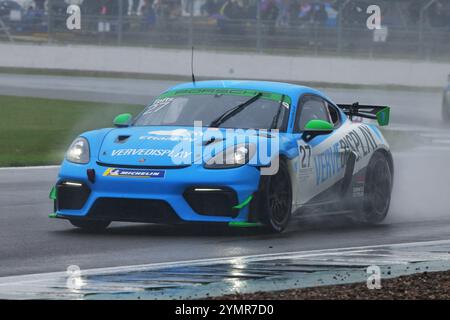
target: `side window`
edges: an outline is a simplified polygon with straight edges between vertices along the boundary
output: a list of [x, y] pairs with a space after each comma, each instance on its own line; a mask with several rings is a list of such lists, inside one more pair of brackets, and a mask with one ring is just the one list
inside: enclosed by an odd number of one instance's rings
[[331, 119], [328, 108], [328, 103], [319, 97], [311, 96], [302, 101], [300, 104], [299, 114], [297, 114], [296, 124], [295, 128], [297, 132], [302, 131], [307, 123], [311, 120], [323, 120], [331, 123]]
[[331, 122], [333, 123], [335, 128], [339, 127], [340, 125], [340, 115], [336, 107], [330, 103], [327, 102], [327, 104], [329, 112], [331, 118]]

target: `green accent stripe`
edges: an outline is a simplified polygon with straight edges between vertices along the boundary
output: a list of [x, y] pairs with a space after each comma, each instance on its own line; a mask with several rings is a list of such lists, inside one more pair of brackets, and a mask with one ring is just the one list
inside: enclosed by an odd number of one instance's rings
[[253, 199], [253, 195], [250, 195], [245, 201], [240, 204], [233, 207], [233, 209], [241, 209], [248, 205], [251, 201]]
[[116, 125], [127, 125], [130, 121], [132, 118], [132, 114], [128, 113], [124, 113], [126, 114], [121, 114], [115, 117], [113, 121], [113, 124]]
[[57, 195], [56, 188], [57, 187], [53, 186], [50, 192], [49, 197], [51, 200], [55, 200], [57, 199]]
[[[261, 98], [274, 101], [281, 102], [282, 100], [283, 94], [281, 94], [270, 92], [262, 92], [257, 90], [243, 89], [217, 88], [200, 88], [198, 89], [190, 89], [172, 90], [164, 93], [158, 97], [158, 99], [187, 95], [208, 95], [223, 94], [230, 95], [245, 96], [252, 97], [261, 92], [262, 94]], [[285, 96], [284, 101], [291, 105], [291, 100], [289, 96]]]
[[305, 130], [311, 130], [324, 131], [333, 130], [333, 125], [330, 123], [326, 121], [315, 119], [308, 121], [306, 125], [305, 126]]
[[51, 215], [50, 213], [48, 217], [51, 218], [57, 218], [57, 214], [56, 213], [52, 213]]
[[229, 222], [229, 227], [243, 228], [252, 227], [259, 227], [264, 226], [260, 223], [256, 223], [248, 222], [243, 221], [245, 222]]
[[389, 124], [390, 118], [390, 109], [389, 107], [385, 107], [385, 108], [377, 112], [376, 115], [378, 123], [381, 126], [386, 126]]

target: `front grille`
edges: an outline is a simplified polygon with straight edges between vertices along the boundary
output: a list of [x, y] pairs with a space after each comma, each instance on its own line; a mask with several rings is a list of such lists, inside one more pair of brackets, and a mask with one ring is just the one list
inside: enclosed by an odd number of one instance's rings
[[86, 185], [81, 183], [73, 182], [61, 182], [56, 186], [57, 190], [57, 195], [56, 206], [57, 210], [79, 210], [83, 207], [87, 200], [91, 192], [90, 188]]
[[100, 198], [95, 201], [87, 216], [92, 219], [99, 220], [138, 222], [161, 223], [173, 223], [180, 220], [170, 205], [166, 201], [160, 200], [134, 199], [118, 198]]
[[232, 208], [238, 204], [237, 200], [237, 196], [234, 190], [227, 188], [212, 188], [208, 191], [202, 191], [208, 188], [189, 188], [184, 192], [183, 196], [193, 210], [200, 215], [215, 216], [235, 217], [239, 214], [239, 209], [234, 209]]

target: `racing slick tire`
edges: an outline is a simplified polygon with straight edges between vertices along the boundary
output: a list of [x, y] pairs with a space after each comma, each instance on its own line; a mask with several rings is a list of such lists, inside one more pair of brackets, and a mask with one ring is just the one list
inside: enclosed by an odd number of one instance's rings
[[99, 221], [79, 220], [69, 220], [72, 225], [83, 230], [91, 232], [99, 232], [103, 231], [110, 225], [111, 221]]
[[280, 159], [279, 168], [278, 172], [274, 175], [266, 176], [262, 176], [258, 196], [258, 214], [260, 222], [264, 225], [267, 231], [273, 233], [281, 233], [288, 225], [291, 217], [292, 203], [292, 187], [288, 169], [286, 162]]
[[366, 183], [364, 194], [362, 213], [359, 218], [360, 222], [367, 224], [376, 224], [382, 222], [386, 217], [388, 213], [390, 205], [393, 181], [393, 178], [391, 170], [387, 157], [381, 152], [376, 152], [371, 159], [367, 168]]

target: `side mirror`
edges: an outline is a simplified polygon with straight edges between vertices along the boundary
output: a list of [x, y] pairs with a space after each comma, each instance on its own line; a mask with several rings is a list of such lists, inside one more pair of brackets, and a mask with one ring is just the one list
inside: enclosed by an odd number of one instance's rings
[[114, 126], [119, 127], [128, 127], [132, 119], [132, 115], [128, 113], [124, 113], [126, 114], [121, 114], [115, 117], [113, 121]]
[[310, 120], [305, 126], [303, 132], [303, 136], [305, 140], [309, 140], [319, 135], [324, 135], [332, 133], [332, 132], [334, 128], [333, 124], [330, 123], [326, 121], [320, 120]]

